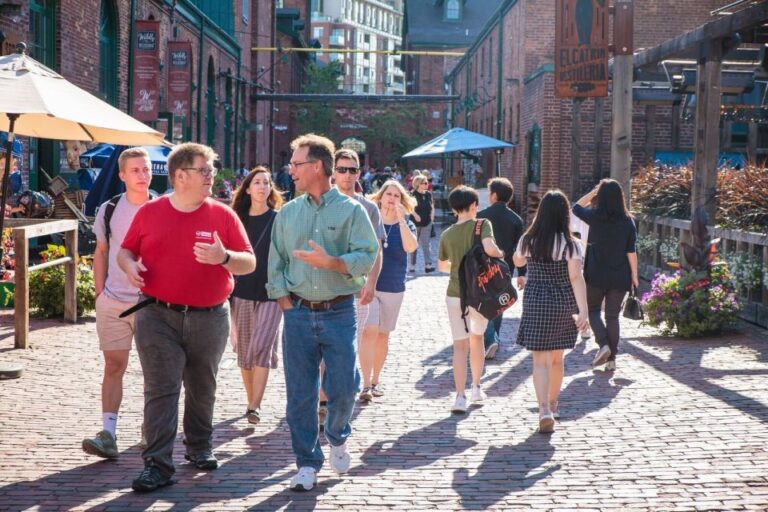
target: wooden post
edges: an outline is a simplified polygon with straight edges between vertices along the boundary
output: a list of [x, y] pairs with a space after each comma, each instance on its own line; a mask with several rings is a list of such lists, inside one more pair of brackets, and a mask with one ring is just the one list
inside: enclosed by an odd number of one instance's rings
[[617, 0], [615, 4], [614, 35], [613, 96], [613, 112], [611, 158], [611, 177], [619, 182], [624, 191], [626, 203], [629, 207], [631, 194], [630, 183], [632, 132], [632, 113], [633, 58], [633, 0]]
[[64, 318], [67, 321], [75, 323], [77, 318], [77, 273], [78, 241], [78, 230], [65, 231], [65, 246], [67, 255], [72, 257], [72, 261], [65, 263]]
[[581, 109], [583, 98], [573, 98], [572, 103], [572, 132], [571, 171], [571, 198], [577, 199], [581, 190], [580, 179], [581, 142]]
[[15, 248], [15, 282], [14, 313], [15, 329], [14, 336], [15, 348], [20, 349], [24, 349], [28, 348], [29, 319], [29, 279], [28, 266], [29, 262], [28, 251], [28, 241], [23, 231], [18, 230], [14, 230], [13, 233]]
[[593, 180], [596, 182], [603, 178], [602, 159], [602, 142], [603, 134], [604, 108], [605, 100], [601, 96], [600, 98], [595, 98], [595, 127], [594, 135], [595, 141], [594, 150], [593, 173], [592, 171]]
[[718, 162], [720, 134], [722, 40], [714, 40], [701, 44], [701, 55], [697, 69], [696, 112], [694, 150], [694, 167], [692, 193], [692, 216], [699, 206], [703, 206], [711, 223], [715, 224], [716, 203], [715, 199], [717, 166]]

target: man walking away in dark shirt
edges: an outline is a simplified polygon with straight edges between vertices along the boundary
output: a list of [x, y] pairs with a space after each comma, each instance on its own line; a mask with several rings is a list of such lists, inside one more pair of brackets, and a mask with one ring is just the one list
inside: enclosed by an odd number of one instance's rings
[[[512, 256], [523, 232], [523, 220], [508, 205], [514, 193], [513, 184], [506, 178], [494, 178], [488, 182], [490, 206], [477, 213], [477, 218], [484, 218], [490, 220], [496, 240], [497, 245], [504, 251], [506, 261], [512, 270], [514, 266]], [[486, 359], [494, 359], [499, 347], [499, 336], [502, 320], [501, 314], [488, 324], [484, 338], [484, 344], [486, 351]], [[525, 267], [519, 267], [517, 282], [519, 290], [525, 287]]]

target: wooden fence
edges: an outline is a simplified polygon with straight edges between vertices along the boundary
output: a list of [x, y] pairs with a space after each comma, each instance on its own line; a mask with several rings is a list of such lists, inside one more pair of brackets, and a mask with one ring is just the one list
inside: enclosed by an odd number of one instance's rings
[[[753, 269], [761, 268], [752, 280], [760, 282], [748, 289], [740, 289], [740, 298], [743, 304], [742, 318], [768, 328], [768, 251], [768, 234], [763, 234], [730, 229], [710, 228], [711, 237], [721, 239], [718, 249], [719, 256], [727, 261], [736, 257], [751, 264]], [[686, 241], [690, 243], [690, 221], [663, 217], [653, 217], [637, 214], [636, 218], [638, 227], [639, 239], [638, 247], [640, 272], [645, 279], [652, 279], [656, 272], [670, 270], [665, 261], [681, 261], [682, 256], [678, 241]], [[676, 246], [677, 254], [673, 256]]]

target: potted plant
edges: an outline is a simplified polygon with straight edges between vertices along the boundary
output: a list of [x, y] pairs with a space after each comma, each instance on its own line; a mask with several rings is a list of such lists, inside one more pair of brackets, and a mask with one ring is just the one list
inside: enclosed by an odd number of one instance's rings
[[703, 209], [698, 208], [691, 223], [692, 244], [682, 242], [683, 263], [680, 269], [670, 275], [658, 273], [652, 281], [650, 292], [644, 294], [642, 300], [646, 321], [649, 325], [660, 327], [666, 333], [673, 333], [686, 338], [715, 334], [734, 323], [741, 306], [736, 295], [734, 285], [729, 273], [727, 263], [715, 261], [716, 249], [719, 239], [711, 239], [707, 226], [707, 216]]

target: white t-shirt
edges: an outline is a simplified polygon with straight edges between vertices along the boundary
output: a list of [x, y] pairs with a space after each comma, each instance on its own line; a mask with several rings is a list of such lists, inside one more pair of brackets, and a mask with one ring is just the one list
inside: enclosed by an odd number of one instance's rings
[[100, 206], [95, 219], [94, 230], [98, 241], [109, 245], [107, 273], [104, 289], [104, 293], [110, 298], [123, 302], [138, 302], [139, 289], [131, 285], [126, 275], [117, 263], [117, 254], [134, 217], [141, 206], [130, 203], [124, 194], [117, 203], [110, 220], [111, 236], [109, 242], [106, 238], [104, 218], [108, 201]]
[[[552, 258], [556, 261], [563, 259], [569, 260], [574, 259], [583, 260], [583, 250], [581, 245], [578, 240], [575, 240], [574, 246], [575, 250], [569, 255], [566, 249], [565, 236], [560, 235], [553, 248]], [[529, 258], [530, 254], [527, 250], [523, 252], [522, 248], [522, 244], [525, 237], [523, 235], [519, 241], [515, 253], [519, 256]]]

